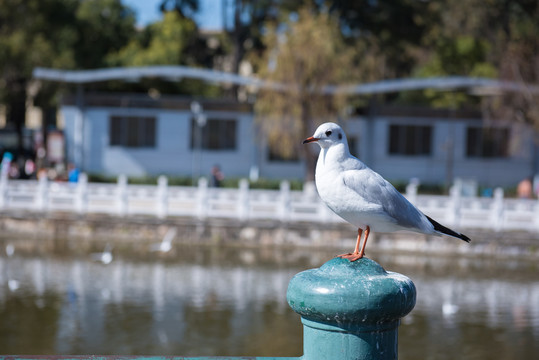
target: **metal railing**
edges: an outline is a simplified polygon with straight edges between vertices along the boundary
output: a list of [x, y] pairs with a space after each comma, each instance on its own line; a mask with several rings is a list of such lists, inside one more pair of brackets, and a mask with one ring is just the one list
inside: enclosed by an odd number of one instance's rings
[[[0, 210], [22, 210], [40, 212], [102, 213], [120, 216], [139, 215], [154, 216], [160, 218], [170, 217], [223, 218], [241, 220], [266, 219], [287, 222], [313, 222], [338, 223], [344, 221], [325, 206], [317, 194], [313, 184], [306, 184], [303, 191], [292, 191], [287, 181], [282, 182], [279, 190], [250, 189], [247, 180], [241, 180], [238, 188], [210, 188], [206, 179], [200, 178], [197, 187], [177, 186], [168, 186], [167, 178], [163, 176], [159, 177], [157, 185], [129, 185], [125, 176], [119, 176], [117, 183], [89, 183], [85, 174], [81, 174], [78, 183], [58, 182], [51, 182], [46, 179], [34, 180], [11, 180], [3, 179], [0, 183]], [[463, 197], [459, 188], [454, 185], [449, 196], [435, 195], [417, 195], [417, 185], [409, 184], [405, 196], [426, 214], [447, 225], [462, 228], [539, 231], [539, 201], [528, 199], [514, 199], [504, 198], [502, 188], [495, 189], [493, 197]]]

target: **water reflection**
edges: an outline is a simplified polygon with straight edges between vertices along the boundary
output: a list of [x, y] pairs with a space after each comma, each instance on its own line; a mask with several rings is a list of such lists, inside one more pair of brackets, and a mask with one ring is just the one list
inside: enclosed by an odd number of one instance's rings
[[[114, 254], [114, 261], [107, 265], [91, 260], [91, 256], [26, 255], [0, 256], [0, 354], [145, 354], [203, 356], [220, 355], [299, 356], [302, 352], [302, 330], [297, 316], [289, 309], [285, 299], [286, 290], [291, 276], [304, 269], [320, 265], [332, 255], [331, 251], [310, 252], [306, 250], [250, 249], [245, 250], [185, 247], [165, 256], [154, 253], [153, 257]], [[532, 262], [483, 259], [404, 256], [383, 253], [371, 255], [387, 269], [403, 273], [412, 278], [419, 292], [415, 310], [403, 321], [399, 334], [401, 359], [492, 359], [531, 358], [539, 353], [539, 283], [536, 264]]]

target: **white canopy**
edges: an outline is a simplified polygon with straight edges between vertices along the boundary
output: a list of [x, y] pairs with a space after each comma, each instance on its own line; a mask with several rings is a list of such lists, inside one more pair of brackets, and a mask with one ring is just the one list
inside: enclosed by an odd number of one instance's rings
[[[178, 81], [184, 78], [198, 79], [212, 83], [233, 84], [237, 85], [250, 86], [257, 88], [273, 88], [277, 90], [286, 90], [287, 85], [262, 80], [253, 76], [246, 76], [220, 71], [182, 66], [149, 66], [145, 67], [131, 67], [84, 70], [64, 70], [41, 68], [34, 68], [33, 77], [37, 79], [69, 83], [80, 84], [113, 80], [119, 80], [136, 81], [143, 77], [160, 78], [171, 81]], [[429, 88], [444, 91], [458, 89], [471, 89], [475, 94], [482, 95], [497, 94], [501, 92], [525, 92], [539, 95], [539, 85], [511, 82], [485, 78], [457, 76], [447, 77], [415, 78], [384, 80], [366, 84], [344, 85], [329, 85], [324, 88], [323, 93], [373, 94], [425, 89]]]

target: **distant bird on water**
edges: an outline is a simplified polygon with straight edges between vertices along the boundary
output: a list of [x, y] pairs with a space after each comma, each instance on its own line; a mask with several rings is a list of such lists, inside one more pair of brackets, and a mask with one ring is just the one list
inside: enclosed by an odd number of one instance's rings
[[7, 244], [5, 248], [6, 255], [9, 257], [11, 257], [13, 256], [15, 252], [15, 248], [13, 244]]
[[112, 246], [111, 245], [107, 243], [103, 252], [91, 254], [92, 260], [100, 262], [106, 265], [110, 264], [113, 260], [113, 256], [111, 250], [112, 250]]
[[172, 241], [174, 237], [175, 237], [177, 232], [177, 228], [170, 228], [166, 233], [163, 238], [161, 242], [156, 244], [152, 244], [151, 249], [151, 251], [158, 252], [166, 253], [170, 251], [172, 248]]
[[[371, 230], [377, 232], [390, 232], [405, 230], [432, 235], [448, 235], [470, 243], [470, 238], [446, 227], [425, 215], [413, 205], [386, 180], [359, 160], [350, 154], [345, 133], [340, 126], [334, 123], [324, 123], [318, 127], [313, 136], [304, 140], [303, 144], [316, 142], [321, 148], [316, 167], [315, 182], [319, 195], [328, 207], [345, 220], [358, 228], [357, 241], [354, 252], [340, 255], [339, 257], [355, 261], [362, 258], [365, 253], [365, 247]], [[365, 230], [364, 240], [360, 249], [361, 237]]]

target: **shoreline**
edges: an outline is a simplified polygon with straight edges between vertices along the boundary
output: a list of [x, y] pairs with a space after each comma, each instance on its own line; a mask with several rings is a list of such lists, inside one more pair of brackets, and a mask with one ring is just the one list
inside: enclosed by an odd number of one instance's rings
[[[143, 252], [149, 245], [160, 241], [171, 227], [176, 227], [178, 231], [172, 242], [183, 245], [240, 246], [245, 248], [260, 247], [301, 248], [334, 250], [343, 252], [353, 248], [356, 238], [356, 231], [354, 227], [346, 223], [297, 222], [289, 223], [272, 220], [253, 220], [241, 221], [216, 218], [199, 219], [184, 217], [170, 217], [163, 219], [147, 216], [114, 216], [95, 214], [80, 215], [69, 213], [40, 213], [24, 211], [0, 212], [0, 241], [7, 242], [27, 243], [24, 248], [38, 247], [38, 251], [94, 251], [102, 247], [107, 243], [112, 243], [116, 249], [132, 249]], [[500, 232], [472, 229], [459, 229], [472, 238], [472, 242], [468, 244], [460, 240], [446, 237], [429, 236], [410, 232], [386, 233], [373, 233], [369, 241], [368, 250], [385, 252], [389, 251], [430, 255], [445, 255], [514, 257], [539, 258], [539, 234], [523, 231]], [[30, 245], [33, 239], [36, 245]]]

